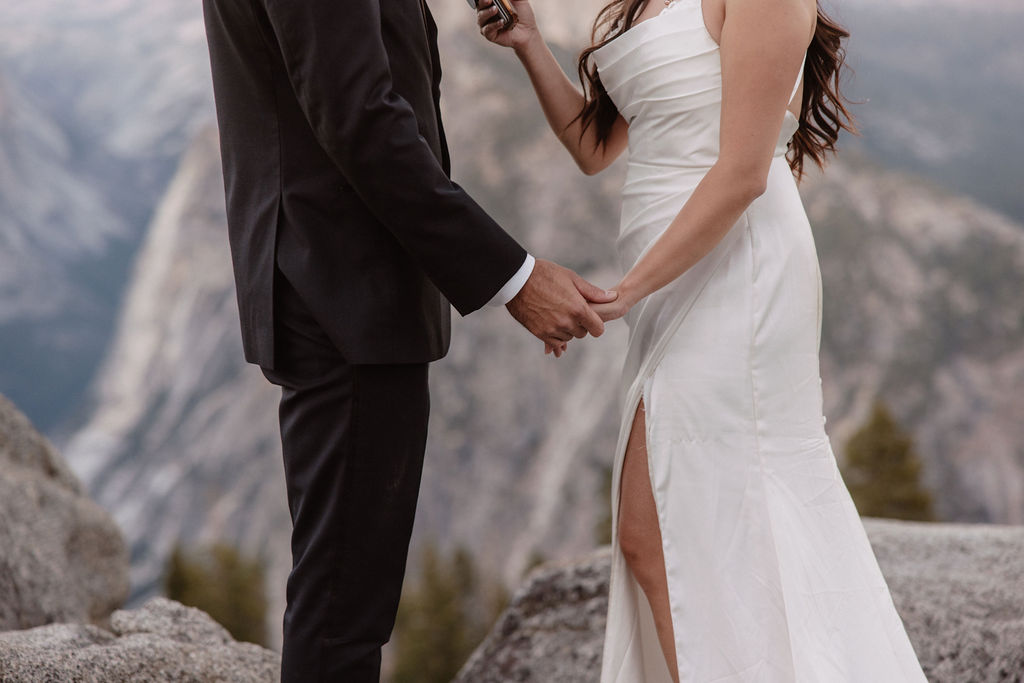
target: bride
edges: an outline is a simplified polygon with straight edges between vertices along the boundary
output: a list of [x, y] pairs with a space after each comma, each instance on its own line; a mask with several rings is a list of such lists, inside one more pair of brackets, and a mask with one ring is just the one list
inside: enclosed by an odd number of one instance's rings
[[[796, 187], [807, 158], [821, 166], [843, 128], [854, 130], [838, 88], [846, 33], [810, 0], [614, 0], [597, 15], [593, 44], [578, 59], [585, 95], [566, 77], [544, 42], [528, 0], [513, 0], [519, 23], [502, 31], [492, 0], [478, 0], [478, 22], [486, 39], [514, 50], [525, 67], [551, 128], [585, 174], [598, 173], [628, 149], [617, 252], [623, 272], [615, 302], [594, 307], [606, 321], [624, 316], [631, 330], [623, 375], [624, 416], [613, 463], [613, 558], [601, 683], [694, 682], [902, 683], [926, 681], [851, 499], [841, 478], [824, 427], [819, 365], [822, 284], [812, 234]], [[566, 345], [545, 348], [560, 357]]]

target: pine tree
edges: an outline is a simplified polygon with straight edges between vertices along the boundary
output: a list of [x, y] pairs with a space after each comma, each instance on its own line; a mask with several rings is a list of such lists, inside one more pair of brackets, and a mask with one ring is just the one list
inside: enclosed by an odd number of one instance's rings
[[187, 553], [178, 543], [172, 551], [164, 578], [164, 592], [167, 597], [203, 610], [228, 630], [236, 640], [267, 645], [266, 623], [267, 601], [265, 593], [265, 567], [259, 559], [244, 556], [235, 548], [223, 542], [208, 548]]
[[396, 621], [394, 641], [396, 649], [393, 683], [449, 683], [484, 637], [509, 600], [501, 584], [483, 582], [471, 555], [464, 548], [457, 548], [449, 559], [443, 558], [433, 543], [426, 543], [420, 564], [421, 572], [415, 585], [405, 591]]
[[935, 518], [931, 493], [922, 487], [920, 480], [921, 463], [915, 451], [911, 437], [898, 424], [882, 401], [876, 401], [868, 420], [849, 440], [846, 447], [846, 463], [841, 472], [860, 515], [932, 522]]

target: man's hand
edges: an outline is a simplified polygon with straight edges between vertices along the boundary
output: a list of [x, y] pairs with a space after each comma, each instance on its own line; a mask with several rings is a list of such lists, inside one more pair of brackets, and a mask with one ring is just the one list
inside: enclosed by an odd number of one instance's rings
[[[635, 296], [625, 283], [621, 283], [612, 290], [617, 294], [617, 298], [609, 303], [592, 303], [590, 307], [605, 323], [624, 317], [636, 303]], [[553, 346], [545, 341], [545, 354], [553, 353], [557, 358], [567, 351], [567, 341]]]
[[573, 338], [584, 338], [588, 333], [597, 338], [605, 331], [603, 321], [591, 308], [590, 303], [611, 303], [618, 295], [594, 286], [572, 271], [546, 260], [537, 259], [532, 274], [518, 294], [505, 305], [509, 312], [520, 323], [552, 349], [564, 350], [566, 342]]

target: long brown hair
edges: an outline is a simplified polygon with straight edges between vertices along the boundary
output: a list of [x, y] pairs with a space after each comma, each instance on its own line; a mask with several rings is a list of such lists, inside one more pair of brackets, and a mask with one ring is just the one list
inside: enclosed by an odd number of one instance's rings
[[[802, 103], [798, 129], [791, 140], [787, 157], [790, 167], [799, 180], [803, 175], [805, 154], [820, 167], [824, 166], [826, 152], [834, 153], [840, 129], [858, 133], [853, 118], [844, 104], [850, 102], [840, 91], [840, 77], [845, 65], [845, 49], [842, 43], [849, 35], [848, 31], [828, 17], [819, 6], [814, 36], [808, 48], [803, 75]], [[576, 118], [582, 122], [581, 134], [594, 125], [597, 145], [606, 144], [619, 112], [601, 82], [597, 68], [590, 57], [593, 53], [631, 28], [649, 0], [613, 0], [598, 13], [592, 32], [591, 46], [583, 50], [578, 61], [578, 74], [586, 95], [584, 106]]]

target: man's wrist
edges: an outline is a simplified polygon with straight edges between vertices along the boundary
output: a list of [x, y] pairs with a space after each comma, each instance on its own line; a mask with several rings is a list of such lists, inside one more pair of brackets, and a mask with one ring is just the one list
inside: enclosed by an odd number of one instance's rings
[[528, 253], [523, 263], [519, 269], [505, 284], [487, 304], [491, 306], [503, 306], [513, 299], [521, 290], [532, 274], [536, 261], [534, 257]]

